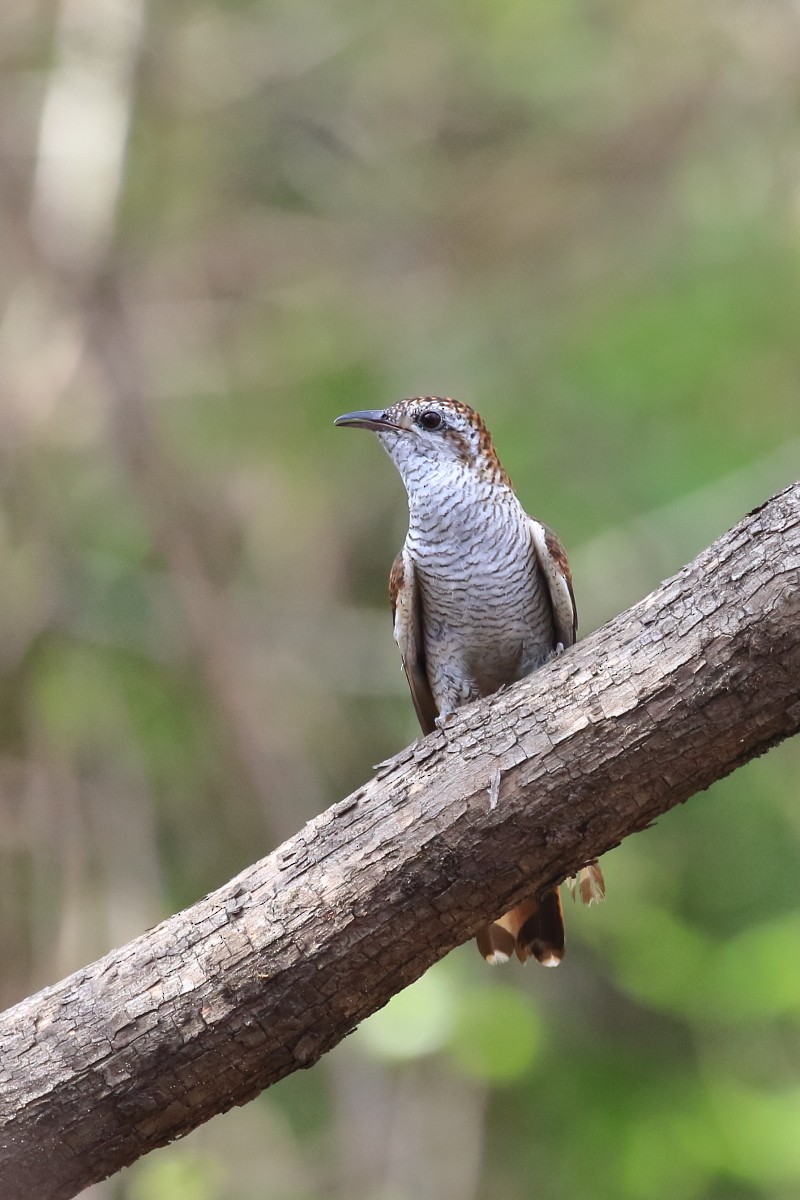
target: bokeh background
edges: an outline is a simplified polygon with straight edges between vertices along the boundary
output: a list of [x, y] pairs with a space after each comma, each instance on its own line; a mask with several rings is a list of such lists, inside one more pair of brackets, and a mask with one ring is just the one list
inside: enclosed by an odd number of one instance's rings
[[[332, 429], [336, 414], [422, 392], [452, 394], [481, 409], [526, 506], [557, 529], [571, 553], [584, 634], [643, 595], [796, 473], [800, 454], [800, 9], [795, 0], [429, 0], [398, 5], [382, 0], [4, 0], [0, 8], [0, 901], [0, 998], [9, 1004], [98, 956], [226, 880], [358, 784], [417, 733], [390, 634], [385, 579], [406, 522], [401, 483], [371, 437]], [[515, 966], [491, 973], [463, 946], [319, 1064], [85, 1194], [95, 1200], [693, 1200], [796, 1200], [800, 1181], [800, 746], [789, 743], [697, 798], [605, 858], [610, 897], [598, 911], [569, 910], [569, 956], [557, 973]]]

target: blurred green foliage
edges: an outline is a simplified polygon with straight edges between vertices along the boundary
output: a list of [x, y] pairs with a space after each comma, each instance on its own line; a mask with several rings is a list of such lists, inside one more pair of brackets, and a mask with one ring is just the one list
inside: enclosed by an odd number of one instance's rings
[[[572, 556], [583, 632], [639, 598], [797, 472], [800, 356], [798, 109], [800, 33], [792, 0], [705, 5], [583, 0], [389, 4], [386, 0], [219, 0], [146, 6], [143, 0], [61, 0], [49, 7], [10, 0], [0, 11], [0, 569], [0, 871], [2, 999], [11, 1004], [216, 886], [353, 787], [416, 733], [385, 611], [386, 574], [405, 530], [402, 486], [371, 439], [332, 430], [336, 414], [421, 392], [453, 394], [481, 409], [526, 506], [558, 529]], [[569, 957], [556, 973], [515, 966], [489, 973], [468, 946], [440, 964], [318, 1065], [90, 1191], [94, 1200], [507, 1200], [534, 1195], [541, 1200], [794, 1200], [800, 1191], [800, 814], [796, 744], [752, 764], [607, 856], [608, 901], [597, 911], [568, 906]]]

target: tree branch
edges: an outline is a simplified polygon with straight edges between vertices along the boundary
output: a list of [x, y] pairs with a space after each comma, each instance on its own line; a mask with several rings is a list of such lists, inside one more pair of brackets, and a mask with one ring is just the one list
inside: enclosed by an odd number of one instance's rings
[[795, 484], [761, 507], [650, 596], [523, 682], [499, 695], [461, 710], [452, 723], [381, 766], [373, 780], [314, 820], [278, 850], [205, 899], [103, 959], [11, 1009], [0, 1020], [0, 1199], [73, 1197], [80, 1190], [315, 1060], [426, 968], [534, 888], [553, 882], [800, 728], [800, 484]]

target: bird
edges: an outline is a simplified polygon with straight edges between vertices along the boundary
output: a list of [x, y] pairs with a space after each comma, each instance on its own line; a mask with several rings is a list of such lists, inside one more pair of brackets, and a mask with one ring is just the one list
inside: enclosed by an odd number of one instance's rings
[[[577, 613], [568, 558], [555, 533], [525, 512], [498, 457], [485, 422], [473, 408], [450, 397], [420, 396], [401, 400], [383, 409], [353, 411], [337, 417], [335, 426], [372, 430], [400, 473], [408, 498], [409, 526], [404, 545], [392, 564], [389, 583], [394, 635], [423, 735], [444, 727], [460, 707], [522, 679], [574, 644], [577, 634]], [[529, 897], [478, 932], [478, 949], [489, 964], [505, 963], [515, 954], [522, 963], [532, 956], [545, 966], [558, 966], [565, 952], [564, 921], [558, 886]], [[597, 903], [606, 893], [601, 868], [596, 860], [585, 865], [569, 883], [585, 904]]]

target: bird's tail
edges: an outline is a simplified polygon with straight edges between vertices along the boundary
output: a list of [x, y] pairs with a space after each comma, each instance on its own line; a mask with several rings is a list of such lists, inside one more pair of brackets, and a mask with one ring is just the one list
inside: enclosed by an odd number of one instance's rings
[[557, 966], [564, 954], [564, 928], [562, 911], [558, 888], [552, 888], [539, 897], [525, 901], [482, 930], [477, 937], [478, 948], [488, 963], [497, 964], [508, 961], [515, 951], [521, 962], [532, 955], [544, 966]]
[[[539, 897], [528, 899], [482, 930], [477, 936], [478, 948], [488, 963], [497, 964], [508, 961], [515, 952], [522, 962], [533, 956], [543, 965], [553, 967], [558, 965], [563, 957], [565, 944], [563, 913], [558, 888], [554, 886]], [[567, 882], [573, 897], [577, 894], [585, 905], [599, 902], [605, 896], [605, 884], [599, 863], [595, 860], [583, 867]]]

